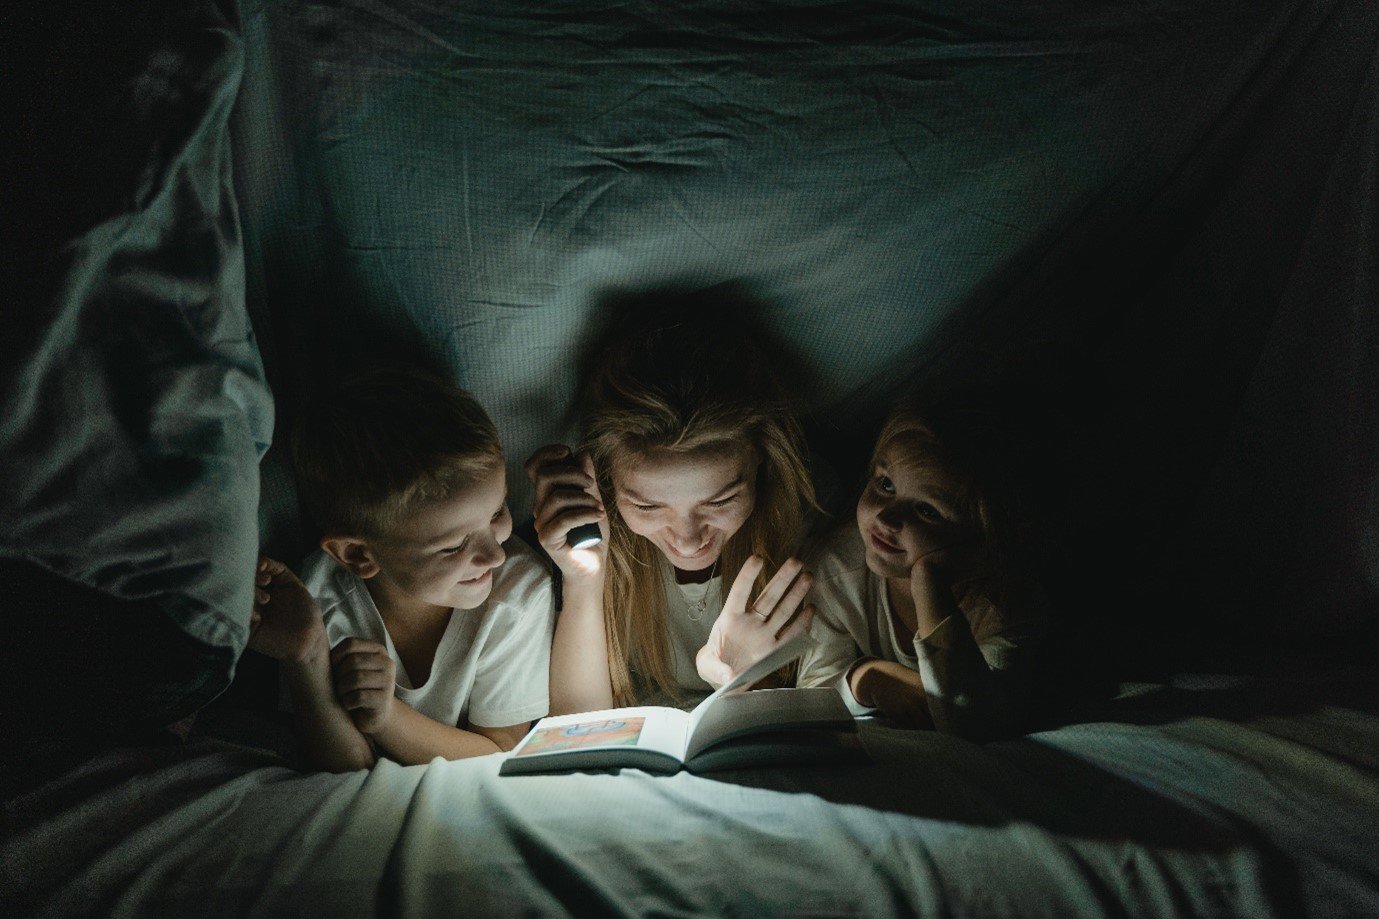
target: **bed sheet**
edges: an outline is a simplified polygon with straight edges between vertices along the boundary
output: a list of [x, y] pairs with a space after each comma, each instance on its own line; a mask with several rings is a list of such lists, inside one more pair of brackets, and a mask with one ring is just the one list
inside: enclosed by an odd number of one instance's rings
[[875, 762], [850, 769], [796, 768], [659, 778], [637, 772], [499, 778], [500, 756], [406, 768], [385, 762], [369, 773], [301, 775], [265, 752], [221, 743], [115, 751], [7, 806], [0, 865], [0, 906], [10, 915], [545, 915], [791, 915], [1322, 916], [1371, 914], [1379, 903], [1379, 772], [1363, 751], [1379, 749], [1379, 717], [1353, 709], [1324, 706], [1240, 723], [1203, 716], [1174, 716], [1158, 724], [1084, 722], [985, 747], [948, 737], [864, 725], [862, 737]]

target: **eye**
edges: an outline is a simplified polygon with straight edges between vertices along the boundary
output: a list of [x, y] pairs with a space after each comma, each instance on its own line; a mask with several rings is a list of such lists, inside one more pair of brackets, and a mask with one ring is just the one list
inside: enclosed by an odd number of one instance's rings
[[874, 486], [877, 491], [885, 495], [895, 495], [895, 485], [886, 475], [877, 475], [874, 481]]
[[469, 541], [468, 536], [466, 539], [456, 546], [443, 548], [440, 550], [440, 554], [445, 555], [453, 555], [463, 551], [466, 547]]
[[922, 502], [915, 507], [916, 516], [923, 521], [930, 523], [939, 523], [946, 522], [946, 517], [933, 505], [926, 502]]
[[503, 519], [507, 515], [509, 511], [508, 507], [504, 504], [495, 513], [491, 519], [491, 523], [496, 523]]
[[630, 502], [632, 507], [640, 511], [650, 511], [655, 510], [657, 506], [655, 505], [640, 504], [635, 502]]
[[740, 493], [735, 493], [724, 498], [705, 502], [708, 506], [717, 507], [722, 507], [732, 503], [738, 498]]

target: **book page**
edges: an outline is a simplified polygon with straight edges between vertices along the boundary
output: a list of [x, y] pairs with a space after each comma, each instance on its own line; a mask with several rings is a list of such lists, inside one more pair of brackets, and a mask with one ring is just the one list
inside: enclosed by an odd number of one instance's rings
[[689, 715], [676, 709], [659, 707], [630, 707], [543, 718], [513, 751], [513, 757], [552, 755], [573, 751], [615, 750], [630, 747], [653, 750], [678, 759], [683, 758]]
[[704, 714], [693, 728], [685, 756], [686, 761], [717, 743], [743, 735], [792, 727], [852, 727], [852, 718], [836, 689], [829, 687], [757, 690], [722, 697]]
[[691, 711], [687, 734], [686, 747], [689, 743], [689, 738], [695, 734], [698, 724], [719, 699], [741, 691], [799, 657], [814, 643], [807, 631], [800, 633], [736, 676], [705, 699]]

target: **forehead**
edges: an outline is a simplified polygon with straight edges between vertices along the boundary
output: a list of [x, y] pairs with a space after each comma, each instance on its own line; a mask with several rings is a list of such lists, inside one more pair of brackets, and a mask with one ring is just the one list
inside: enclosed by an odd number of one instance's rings
[[507, 492], [505, 470], [500, 464], [464, 487], [455, 489], [447, 497], [417, 502], [403, 514], [393, 535], [397, 540], [420, 544], [427, 544], [465, 535], [486, 525], [505, 500]]
[[961, 490], [961, 483], [945, 468], [933, 458], [893, 443], [878, 452], [876, 461], [877, 467], [884, 470], [895, 486], [899, 495], [919, 494], [955, 499]]
[[736, 483], [749, 481], [755, 469], [754, 455], [748, 446], [724, 445], [683, 452], [657, 450], [632, 456], [615, 470], [614, 483], [617, 490], [635, 493], [638, 497], [663, 503], [703, 500], [714, 496]]

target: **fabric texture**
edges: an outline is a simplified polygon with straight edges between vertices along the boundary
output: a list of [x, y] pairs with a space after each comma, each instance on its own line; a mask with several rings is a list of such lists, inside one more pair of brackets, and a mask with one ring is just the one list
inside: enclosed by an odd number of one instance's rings
[[852, 769], [796, 767], [658, 778], [629, 768], [617, 775], [497, 776], [502, 755], [404, 768], [386, 761], [366, 773], [299, 775], [259, 752], [216, 744], [115, 751], [7, 806], [0, 847], [0, 909], [9, 915], [133, 917], [153, 915], [432, 916], [446, 915], [945, 916], [1220, 916], [1224, 917], [1370, 916], [1379, 897], [1379, 861], [1373, 858], [1374, 827], [1379, 821], [1379, 727], [1371, 678], [1366, 707], [1319, 702], [1306, 688], [1277, 679], [1240, 684], [1209, 677], [1184, 686], [1136, 686], [1085, 722], [984, 747], [945, 735], [862, 726], [862, 739], [875, 762]]
[[[1373, 625], [1379, 588], [1376, 357], [1379, 323], [1374, 277], [1375, 19], [1369, 0], [1249, 0], [1026, 4], [860, 3], [847, 9], [793, 2], [682, 0], [589, 8], [531, 2], [490, 7], [411, 0], [279, 4], [244, 0], [246, 76], [234, 128], [252, 313], [287, 420], [299, 387], [364, 352], [389, 351], [439, 368], [476, 393], [504, 433], [517, 516], [530, 502], [519, 465], [535, 446], [576, 437], [586, 352], [604, 327], [689, 288], [730, 306], [797, 369], [793, 383], [812, 443], [850, 482], [891, 396], [938, 374], [963, 383], [994, 378], [1034, 440], [1023, 455], [1046, 516], [1060, 615], [1088, 652], [1053, 668], [1124, 667], [1126, 653], [1165, 654], [1155, 611], [1190, 597], [1192, 638], [1169, 649], [1239, 648], [1239, 639], [1326, 641]], [[265, 466], [264, 521], [269, 542], [304, 549], [289, 480], [276, 453]]]
[[[183, 716], [225, 688], [247, 639], [253, 566], [257, 547], [258, 461], [271, 438], [274, 409], [245, 307], [243, 255], [228, 126], [242, 76], [243, 50], [232, 3], [192, 3], [143, 2], [97, 11], [81, 4], [26, 5], [7, 12], [0, 43], [19, 98], [8, 104], [2, 210], [11, 228], [4, 247], [5, 331], [0, 336], [0, 557], [24, 574], [15, 591], [29, 600], [6, 605], [0, 615], [6, 634], [24, 633], [0, 665], [15, 686], [6, 744], [29, 731], [68, 736], [78, 742]], [[83, 673], [68, 683], [57, 676], [70, 667]], [[72, 608], [54, 609], [74, 596], [85, 598]]]
[[538, 719], [549, 713], [548, 678], [554, 615], [551, 578], [544, 564], [521, 538], [511, 538], [503, 547], [508, 557], [495, 573], [489, 598], [476, 609], [454, 610], [435, 652], [428, 679], [420, 686], [409, 676], [364, 581], [320, 551], [304, 565], [303, 580], [321, 607], [331, 647], [348, 637], [361, 637], [384, 644], [395, 666], [396, 698], [443, 725], [504, 727]]

